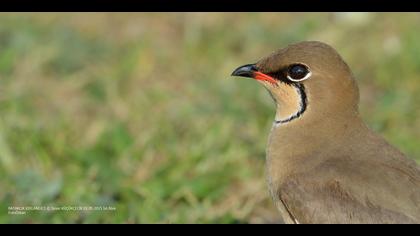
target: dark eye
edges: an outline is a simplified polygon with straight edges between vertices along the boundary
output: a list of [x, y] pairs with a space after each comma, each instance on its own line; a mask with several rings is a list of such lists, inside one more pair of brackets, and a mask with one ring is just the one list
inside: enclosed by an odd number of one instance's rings
[[289, 66], [287, 73], [287, 78], [292, 81], [297, 82], [302, 81], [308, 78], [311, 74], [307, 66], [306, 66], [302, 64], [296, 64]]

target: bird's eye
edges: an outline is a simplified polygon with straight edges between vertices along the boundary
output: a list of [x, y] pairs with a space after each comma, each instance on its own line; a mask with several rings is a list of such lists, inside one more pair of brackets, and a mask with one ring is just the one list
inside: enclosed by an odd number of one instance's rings
[[295, 82], [299, 82], [305, 80], [310, 77], [311, 73], [309, 69], [306, 65], [300, 64], [294, 64], [290, 66], [289, 67], [287, 71], [287, 78], [292, 81]]

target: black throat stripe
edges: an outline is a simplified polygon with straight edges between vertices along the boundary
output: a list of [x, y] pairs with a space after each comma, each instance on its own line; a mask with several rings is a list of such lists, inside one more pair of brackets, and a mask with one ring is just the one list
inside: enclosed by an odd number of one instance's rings
[[294, 114], [288, 118], [283, 120], [275, 120], [274, 123], [277, 124], [281, 124], [289, 122], [299, 117], [306, 111], [307, 105], [307, 98], [305, 90], [305, 88], [302, 84], [296, 83], [292, 84], [297, 90], [299, 94], [300, 98], [300, 109]]

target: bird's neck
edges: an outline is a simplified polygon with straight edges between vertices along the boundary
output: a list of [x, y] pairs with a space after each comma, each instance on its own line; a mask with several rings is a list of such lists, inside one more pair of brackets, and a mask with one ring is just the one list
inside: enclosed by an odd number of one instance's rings
[[274, 184], [280, 182], [288, 176], [315, 166], [328, 158], [328, 154], [335, 152], [334, 147], [344, 147], [349, 144], [345, 137], [351, 137], [365, 127], [357, 112], [353, 113], [349, 113], [344, 116], [337, 116], [322, 120], [318, 120], [304, 119], [305, 116], [283, 124], [274, 124], [270, 135], [267, 150], [267, 172], [269, 179], [269, 183]]

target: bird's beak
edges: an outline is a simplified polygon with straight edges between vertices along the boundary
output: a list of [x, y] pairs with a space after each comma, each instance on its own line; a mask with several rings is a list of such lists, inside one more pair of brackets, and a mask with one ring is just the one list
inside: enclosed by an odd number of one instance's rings
[[275, 84], [278, 82], [273, 78], [270, 76], [258, 71], [258, 69], [256, 65], [254, 64], [248, 64], [239, 67], [232, 72], [231, 76], [239, 76], [244, 77], [253, 78], [257, 80], [271, 82], [269, 83]]
[[257, 70], [258, 72], [256, 65], [254, 64], [248, 64], [239, 67], [232, 72], [231, 76], [239, 76], [243, 77], [254, 78], [254, 74]]

